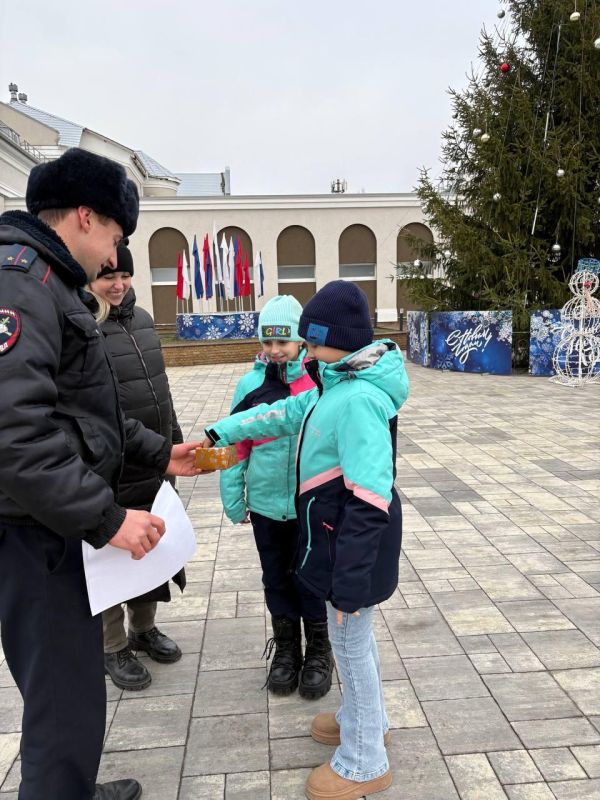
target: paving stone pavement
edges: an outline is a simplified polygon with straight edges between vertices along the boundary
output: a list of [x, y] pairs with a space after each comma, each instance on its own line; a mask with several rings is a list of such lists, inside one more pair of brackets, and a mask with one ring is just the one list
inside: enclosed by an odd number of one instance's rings
[[[403, 497], [404, 533], [400, 588], [376, 613], [376, 633], [381, 652], [388, 710], [393, 730], [389, 754], [395, 782], [380, 800], [599, 800], [600, 791], [600, 385], [579, 392], [523, 375], [500, 377], [437, 372], [408, 365], [413, 391], [399, 418], [397, 485]], [[311, 768], [328, 759], [332, 749], [314, 743], [307, 733], [313, 713], [337, 707], [339, 685], [321, 702], [269, 697], [262, 688], [266, 674], [262, 653], [268, 635], [258, 561], [250, 529], [223, 520], [216, 475], [180, 480], [180, 490], [197, 531], [198, 551], [189, 566], [186, 594], [159, 608], [159, 626], [180, 644], [185, 657], [176, 665], [149, 664], [153, 677], [151, 688], [139, 694], [121, 692], [109, 683], [107, 733], [100, 779], [134, 775], [144, 783], [144, 800], [292, 800], [303, 797], [303, 784]], [[227, 413], [234, 386], [248, 365], [221, 365], [168, 370], [179, 418], [187, 438], [201, 437], [204, 425]], [[0, 800], [17, 800], [20, 700], [0, 651]]]

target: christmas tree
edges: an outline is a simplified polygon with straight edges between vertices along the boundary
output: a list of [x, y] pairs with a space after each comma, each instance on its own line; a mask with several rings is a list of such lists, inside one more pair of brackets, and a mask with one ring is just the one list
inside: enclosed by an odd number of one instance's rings
[[412, 299], [426, 310], [512, 309], [515, 331], [528, 331], [530, 309], [560, 307], [569, 295], [567, 283], [580, 257], [600, 256], [600, 0], [569, 0], [505, 0], [492, 31], [482, 31], [478, 66], [464, 91], [452, 90], [453, 122], [443, 135], [441, 180], [422, 170], [418, 191], [425, 211], [438, 235], [435, 245], [426, 246], [415, 240], [410, 242], [422, 258], [439, 264], [443, 269], [428, 274], [419, 258], [412, 264], [398, 266], [398, 277], [408, 286]]

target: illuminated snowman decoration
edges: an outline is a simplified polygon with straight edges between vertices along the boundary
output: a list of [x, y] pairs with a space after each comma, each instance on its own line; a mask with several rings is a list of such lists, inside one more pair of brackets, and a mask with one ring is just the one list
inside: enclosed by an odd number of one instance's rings
[[600, 382], [600, 302], [593, 296], [599, 287], [600, 261], [593, 259], [580, 259], [576, 271], [570, 279], [569, 285], [574, 297], [566, 303], [561, 312], [562, 330], [561, 339], [555, 350], [553, 357], [553, 365], [556, 374], [550, 379], [555, 382], [574, 387], [582, 386], [587, 383]]

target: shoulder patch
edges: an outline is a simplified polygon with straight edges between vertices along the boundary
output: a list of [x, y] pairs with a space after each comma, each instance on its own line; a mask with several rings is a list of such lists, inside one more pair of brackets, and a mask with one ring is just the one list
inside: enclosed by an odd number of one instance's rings
[[18, 339], [21, 329], [20, 315], [16, 310], [7, 308], [0, 308], [0, 357], [12, 348]]
[[37, 252], [32, 248], [20, 244], [16, 244], [7, 249], [0, 259], [0, 268], [8, 268], [19, 269], [23, 271], [29, 271], [31, 265], [37, 256]]

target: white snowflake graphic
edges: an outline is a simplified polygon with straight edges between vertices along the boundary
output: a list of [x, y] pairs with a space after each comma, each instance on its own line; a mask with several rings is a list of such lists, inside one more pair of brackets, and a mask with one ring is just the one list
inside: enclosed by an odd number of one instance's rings
[[211, 324], [206, 328], [204, 338], [213, 340], [221, 338], [221, 331], [217, 325]]
[[509, 318], [501, 319], [498, 328], [498, 341], [511, 342], [512, 340], [512, 320]]
[[247, 335], [252, 335], [255, 331], [256, 325], [255, 321], [255, 317], [253, 313], [240, 313], [238, 319], [238, 324], [239, 330], [243, 333]]
[[230, 326], [235, 324], [235, 316], [231, 315], [229, 315], [224, 317], [224, 322], [225, 324]]

